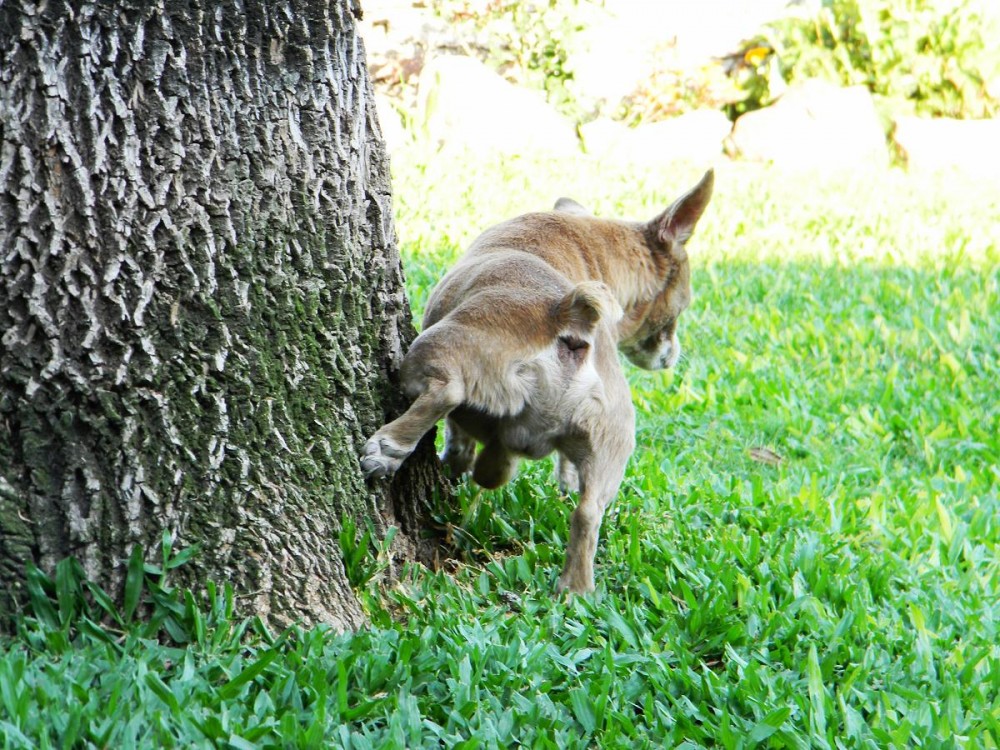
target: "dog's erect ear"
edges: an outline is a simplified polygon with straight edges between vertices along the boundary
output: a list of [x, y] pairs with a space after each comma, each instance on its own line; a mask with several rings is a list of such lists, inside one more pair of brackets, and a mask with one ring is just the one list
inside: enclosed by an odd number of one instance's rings
[[564, 197], [560, 197], [556, 202], [554, 208], [555, 211], [582, 216], [591, 216], [590, 212], [580, 204], [572, 199]]
[[709, 169], [697, 185], [677, 200], [665, 211], [653, 221], [658, 239], [667, 245], [682, 244], [690, 238], [698, 221], [702, 215], [711, 198], [714, 182], [714, 171]]

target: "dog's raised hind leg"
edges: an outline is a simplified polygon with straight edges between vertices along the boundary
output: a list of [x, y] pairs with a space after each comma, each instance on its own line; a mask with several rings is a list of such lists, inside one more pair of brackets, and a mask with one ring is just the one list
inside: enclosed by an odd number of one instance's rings
[[366, 443], [362, 451], [361, 466], [366, 477], [380, 478], [392, 474], [413, 451], [424, 434], [462, 402], [463, 388], [458, 380], [446, 381], [429, 377], [423, 384], [423, 390], [403, 415], [379, 429]]

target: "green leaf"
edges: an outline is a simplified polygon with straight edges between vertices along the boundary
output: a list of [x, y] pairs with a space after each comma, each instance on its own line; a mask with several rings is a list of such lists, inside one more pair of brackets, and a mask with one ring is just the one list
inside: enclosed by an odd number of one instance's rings
[[638, 648], [639, 643], [636, 635], [633, 629], [616, 609], [610, 608], [606, 611], [606, 616], [609, 624], [628, 644], [633, 649]]
[[102, 588], [87, 579], [83, 585], [103, 614], [113, 619], [117, 625], [121, 626], [124, 624], [119, 610], [112, 600]]
[[206, 635], [205, 620], [201, 610], [193, 595], [189, 590], [185, 590], [183, 594], [184, 598], [184, 617], [190, 624], [192, 640], [204, 648], [206, 641]]
[[145, 683], [154, 693], [157, 697], [167, 705], [173, 715], [176, 717], [180, 715], [181, 709], [176, 697], [158, 675], [152, 672], [148, 672], [145, 676]]
[[384, 705], [384, 699], [378, 698], [373, 700], [362, 700], [356, 706], [348, 708], [342, 712], [342, 718], [348, 722], [353, 722], [361, 720], [368, 720], [377, 719], [379, 714], [375, 711]]
[[26, 566], [26, 582], [33, 613], [40, 623], [49, 628], [57, 630], [60, 626], [59, 618], [46, 589], [52, 586], [52, 582], [37, 566], [29, 562]]
[[78, 624], [81, 633], [93, 639], [117, 648], [116, 642], [112, 635], [105, 630], [91, 619], [86, 617], [82, 617]]
[[954, 526], [952, 522], [951, 512], [942, 501], [940, 497], [935, 497], [935, 507], [939, 521], [943, 538], [946, 543], [950, 542], [954, 533]]
[[70, 624], [81, 605], [81, 591], [80, 582], [83, 577], [79, 564], [74, 558], [65, 558], [56, 565], [55, 574], [55, 587], [59, 610], [59, 617], [61, 625], [65, 627]]
[[569, 695], [574, 716], [584, 729], [588, 736], [593, 734], [596, 729], [596, 718], [591, 700], [586, 691], [582, 688], [575, 688], [569, 691]]
[[187, 547], [175, 554], [166, 562], [164, 566], [166, 570], [172, 570], [182, 566], [188, 562], [200, 553], [201, 547], [198, 543]]
[[163, 626], [173, 642], [177, 644], [186, 644], [192, 640], [192, 635], [190, 631], [173, 616], [167, 615], [162, 622]]
[[34, 740], [27, 737], [16, 725], [4, 720], [0, 720], [0, 737], [2, 737], [8, 742], [15, 742], [20, 744], [10, 745], [14, 747], [33, 748], [37, 746]]
[[822, 675], [815, 644], [810, 644], [807, 665], [808, 690], [811, 704], [811, 717], [813, 725], [813, 731], [821, 737], [825, 737], [826, 731], [825, 692]]
[[392, 543], [399, 531], [399, 528], [395, 526], [390, 526], [386, 531], [385, 536], [380, 545], [380, 553], [388, 553]]
[[266, 651], [255, 660], [250, 666], [246, 667], [234, 678], [220, 688], [219, 695], [222, 700], [228, 700], [236, 696], [246, 684], [252, 681], [266, 669], [277, 656], [278, 652], [272, 649]]
[[124, 619], [127, 623], [132, 620], [138, 606], [144, 583], [144, 571], [143, 550], [139, 544], [135, 544], [130, 555], [126, 576], [124, 591], [124, 602], [123, 607]]
[[228, 738], [227, 741], [231, 747], [236, 748], [236, 750], [259, 750], [259, 746], [255, 743], [235, 734], [231, 734]]
[[348, 698], [347, 671], [345, 661], [341, 658], [337, 663], [337, 682], [336, 686], [337, 692], [337, 706], [341, 715], [345, 714], [348, 709]]
[[788, 706], [776, 709], [770, 712], [753, 726], [747, 738], [751, 744], [758, 744], [764, 741], [781, 728], [792, 712]]
[[173, 539], [171, 532], [165, 528], [161, 535], [161, 551], [162, 569], [166, 570], [170, 559], [172, 555]]

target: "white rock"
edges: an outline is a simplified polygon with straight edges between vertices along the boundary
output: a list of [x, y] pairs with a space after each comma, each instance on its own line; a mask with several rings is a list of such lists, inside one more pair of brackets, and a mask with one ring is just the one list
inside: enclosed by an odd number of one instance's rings
[[722, 113], [715, 110], [697, 110], [666, 120], [630, 128], [619, 123], [605, 119], [598, 119], [581, 127], [581, 134], [586, 152], [605, 160], [641, 164], [654, 164], [659, 165], [682, 162], [703, 165], [710, 164], [720, 156], [723, 142], [731, 128], [730, 122]]
[[940, 118], [901, 117], [896, 120], [893, 138], [905, 159], [908, 167], [915, 170], [935, 170], [956, 169], [972, 174], [1000, 178], [1000, 120], [963, 120]]
[[463, 56], [447, 55], [431, 59], [421, 73], [418, 96], [418, 117], [431, 141], [441, 146], [455, 146], [513, 154], [534, 152], [558, 156], [578, 153], [578, 140], [574, 128], [551, 107], [545, 101], [540, 93], [514, 86], [476, 59]]
[[607, 155], [621, 143], [627, 139], [630, 133], [630, 128], [620, 122], [605, 117], [601, 117], [578, 126], [583, 148], [587, 153], [603, 157]]
[[764, 22], [782, 16], [789, 0], [618, 0], [604, 4], [604, 17], [592, 19], [581, 33], [575, 49], [571, 50], [567, 66], [575, 76], [569, 83], [571, 90], [586, 104], [615, 104], [635, 90], [663, 61], [663, 54], [669, 54], [671, 65], [681, 69], [695, 69], [716, 57], [732, 51], [742, 40], [753, 36]]
[[390, 154], [397, 150], [410, 139], [404, 126], [400, 112], [390, 99], [384, 94], [376, 92], [374, 98], [378, 120], [383, 139]]
[[845, 88], [819, 81], [809, 81], [790, 88], [780, 100], [770, 107], [745, 114], [737, 119], [730, 138], [731, 147], [738, 155], [751, 160], [769, 161], [784, 167], [808, 169], [854, 169], [887, 163], [888, 157], [884, 131], [870, 94], [866, 88], [859, 86]]

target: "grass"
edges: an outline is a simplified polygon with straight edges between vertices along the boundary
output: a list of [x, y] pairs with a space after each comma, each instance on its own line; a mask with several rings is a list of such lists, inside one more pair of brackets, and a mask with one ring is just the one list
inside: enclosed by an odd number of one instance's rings
[[[171, 562], [145, 572], [145, 592], [162, 622], [124, 618], [111, 636], [70, 603], [81, 583], [68, 573], [35, 587], [54, 602], [0, 650], [0, 743], [4, 747], [454, 747], [993, 748], [1000, 744], [1000, 256], [998, 192], [952, 177], [909, 178], [898, 171], [822, 178], [731, 164], [718, 171], [716, 196], [691, 245], [695, 301], [681, 322], [686, 357], [674, 373], [629, 372], [638, 414], [638, 445], [622, 491], [601, 532], [595, 597], [564, 601], [552, 595], [565, 545], [570, 502], [559, 496], [547, 461], [527, 466], [509, 487], [491, 494], [463, 486], [454, 507], [438, 509], [461, 558], [447, 573], [415, 569], [394, 586], [379, 585], [379, 564], [351, 550], [372, 627], [348, 636], [317, 629], [275, 636], [259, 623], [234, 623], [228, 592], [171, 600], [164, 578]], [[697, 172], [643, 176], [584, 161], [480, 163], [403, 154], [395, 166], [399, 232], [412, 302], [419, 312], [434, 281], [480, 229], [501, 218], [546, 206], [566, 192], [605, 215], [650, 216], [697, 179]]]

